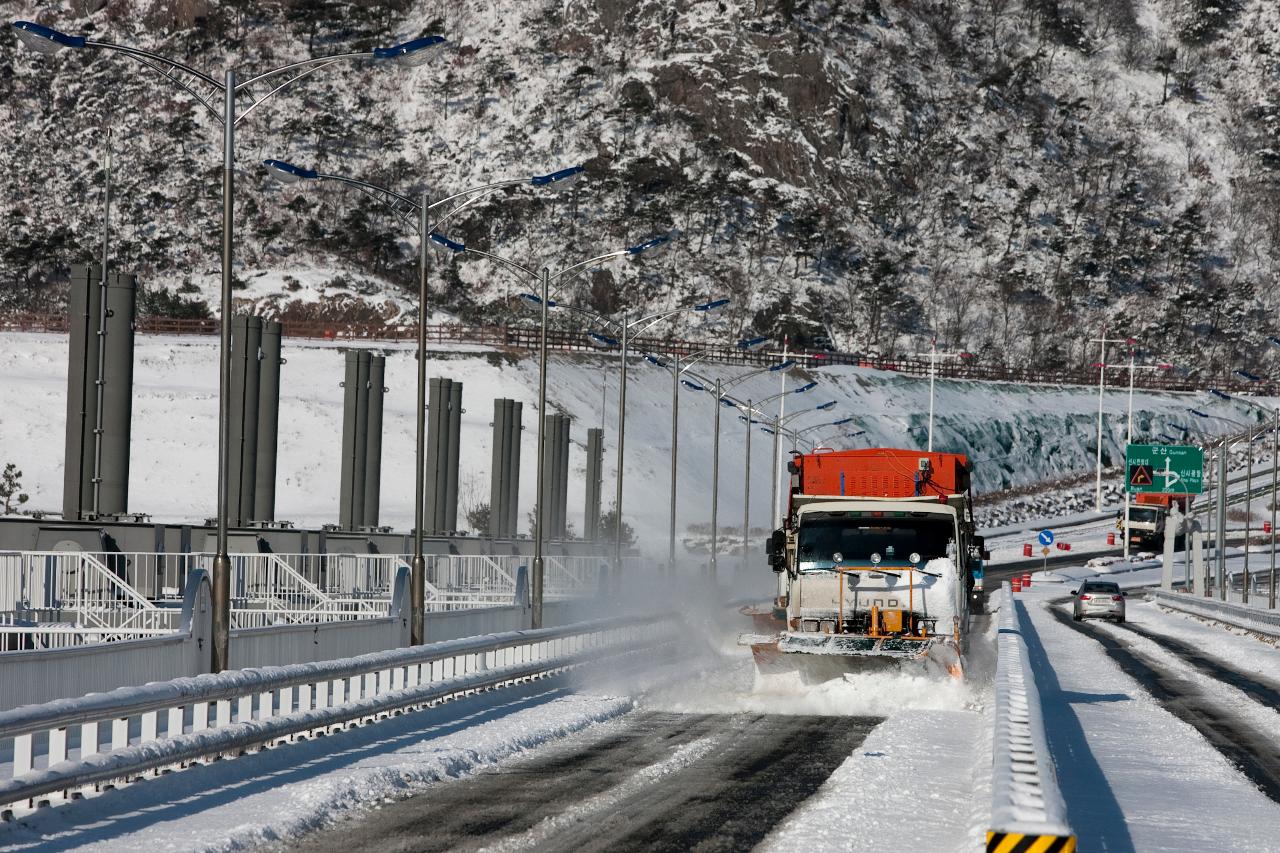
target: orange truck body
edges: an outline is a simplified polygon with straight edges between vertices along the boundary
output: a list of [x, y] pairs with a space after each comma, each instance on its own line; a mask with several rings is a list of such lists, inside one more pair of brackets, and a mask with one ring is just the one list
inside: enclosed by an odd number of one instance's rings
[[1143, 506], [1156, 506], [1169, 510], [1175, 503], [1184, 514], [1193, 495], [1187, 494], [1165, 493], [1138, 493], [1135, 497], [1135, 504]]
[[[944, 501], [950, 496], [967, 493], [970, 485], [970, 467], [966, 455], [899, 449], [875, 448], [825, 452], [798, 455], [793, 458], [792, 494], [811, 496], [835, 496], [889, 498], [932, 496]], [[922, 466], [921, 460], [928, 460], [927, 466]]]

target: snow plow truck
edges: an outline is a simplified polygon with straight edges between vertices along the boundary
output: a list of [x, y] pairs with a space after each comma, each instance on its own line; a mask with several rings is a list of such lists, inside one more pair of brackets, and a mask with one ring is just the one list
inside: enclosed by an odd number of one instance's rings
[[772, 632], [741, 635], [740, 642], [751, 647], [758, 671], [765, 675], [797, 671], [806, 683], [817, 683], [868, 670], [914, 664], [935, 672], [962, 676], [973, 584], [982, 574], [983, 542], [974, 533], [968, 460], [964, 455], [898, 449], [822, 450], [809, 454], [794, 454], [790, 462], [789, 508], [783, 527], [773, 532], [765, 547], [768, 559], [780, 582], [771, 615], [757, 621], [757, 631], [772, 625]]

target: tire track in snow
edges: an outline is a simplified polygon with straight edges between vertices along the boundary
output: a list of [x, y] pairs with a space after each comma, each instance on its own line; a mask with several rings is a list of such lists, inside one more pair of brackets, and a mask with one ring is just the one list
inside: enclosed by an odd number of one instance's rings
[[301, 840], [289, 849], [338, 853], [451, 850], [742, 850], [756, 846], [771, 829], [817, 790], [881, 720], [874, 718], [741, 714], [724, 715], [639, 712], [568, 738], [508, 767], [433, 787], [421, 795], [387, 805], [374, 813]]
[[1217, 680], [1230, 685], [1255, 700], [1270, 708], [1280, 708], [1280, 686], [1259, 677], [1248, 674], [1209, 656], [1187, 643], [1140, 627], [1131, 622], [1125, 622], [1116, 626], [1139, 635], [1182, 659], [1196, 669]]
[[1168, 671], [1158, 662], [1136, 651], [1120, 639], [1086, 623], [1076, 623], [1064, 609], [1050, 603], [1049, 612], [1062, 624], [1099, 642], [1108, 656], [1129, 676], [1135, 680], [1170, 713], [1192, 726], [1216, 749], [1233, 764], [1271, 800], [1280, 803], [1280, 748], [1273, 737], [1258, 730], [1224, 707], [1220, 699], [1206, 694], [1194, 684]]

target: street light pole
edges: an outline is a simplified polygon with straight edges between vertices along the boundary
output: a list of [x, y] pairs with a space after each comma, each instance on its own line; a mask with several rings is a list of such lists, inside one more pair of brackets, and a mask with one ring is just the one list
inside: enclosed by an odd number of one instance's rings
[[936, 367], [938, 359], [959, 359], [970, 358], [971, 354], [967, 352], [956, 352], [938, 353], [936, 343], [936, 338], [932, 338], [930, 351], [926, 353], [911, 353], [916, 357], [928, 356], [930, 362], [929, 383], [929, 410], [927, 448], [928, 452], [933, 452], [933, 444], [935, 400]]
[[1108, 343], [1121, 343], [1123, 339], [1109, 339], [1106, 335], [1106, 326], [1103, 325], [1101, 337], [1092, 341], [1100, 343], [1100, 358], [1097, 364], [1099, 371], [1099, 385], [1096, 458], [1095, 512], [1102, 513], [1102, 470], [1101, 459], [1103, 436], [1103, 409], [1106, 368], [1106, 347]]
[[223, 214], [219, 386], [219, 433], [216, 552], [213, 563], [212, 596], [212, 672], [218, 672], [230, 668], [229, 651], [230, 616], [230, 564], [228, 550], [228, 509], [230, 403], [233, 229], [235, 94], [235, 71], [227, 68], [224, 81], [223, 160]]
[[681, 359], [679, 353], [675, 357], [672, 373], [672, 385], [671, 404], [672, 414], [670, 483], [669, 506], [669, 535], [667, 568], [669, 574], [674, 574], [677, 516], [677, 472], [679, 408], [679, 391], [681, 376]]
[[1280, 454], [1280, 407], [1274, 412], [1272, 457], [1271, 530], [1270, 569], [1268, 603], [1269, 609], [1276, 609], [1277, 582], [1276, 573], [1276, 527], [1277, 475], [1277, 458]]
[[624, 310], [621, 323], [621, 347], [620, 382], [618, 412], [615, 502], [614, 509], [614, 559], [612, 569], [613, 576], [611, 586], [616, 589], [619, 582], [622, 568], [623, 532], [622, 509], [623, 501], [625, 429], [627, 382], [627, 364], [629, 337], [629, 324]]
[[748, 560], [750, 498], [751, 444], [753, 417], [753, 409], [752, 402], [749, 398], [746, 402], [745, 420], [746, 424], [745, 457], [744, 470], [744, 513], [743, 536], [741, 552], [741, 564], [740, 571], [746, 571]]
[[421, 645], [425, 639], [425, 558], [423, 553], [425, 488], [426, 386], [425, 342], [426, 338], [426, 302], [428, 286], [428, 237], [430, 230], [428, 219], [430, 205], [427, 193], [424, 189], [419, 208], [419, 291], [416, 384], [414, 539], [414, 550], [411, 568], [411, 645]]
[[548, 317], [550, 276], [549, 269], [543, 266], [540, 275], [540, 314], [538, 415], [536, 465], [536, 489], [533, 574], [531, 581], [531, 628], [536, 629], [543, 627], [543, 596], [545, 575], [544, 556], [544, 521], [546, 514], [544, 503], [545, 454], [546, 394]]
[[713, 431], [712, 490], [711, 513], [711, 535], [709, 568], [711, 579], [715, 580], [717, 570], [718, 500], [720, 426], [722, 402], [722, 381], [718, 378], [715, 384], [715, 407]]

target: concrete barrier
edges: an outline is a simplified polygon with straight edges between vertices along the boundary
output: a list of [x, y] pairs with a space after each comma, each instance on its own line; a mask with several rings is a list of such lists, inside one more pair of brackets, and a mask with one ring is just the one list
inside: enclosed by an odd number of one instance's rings
[[1009, 584], [1004, 583], [1000, 602], [995, 685], [991, 827], [987, 834], [987, 851], [1031, 850], [1070, 853], [1076, 849], [1076, 839], [1067, 822], [1065, 805], [1058, 787], [1054, 765], [1047, 745], [1039, 697], [1022, 632], [1022, 623]]

